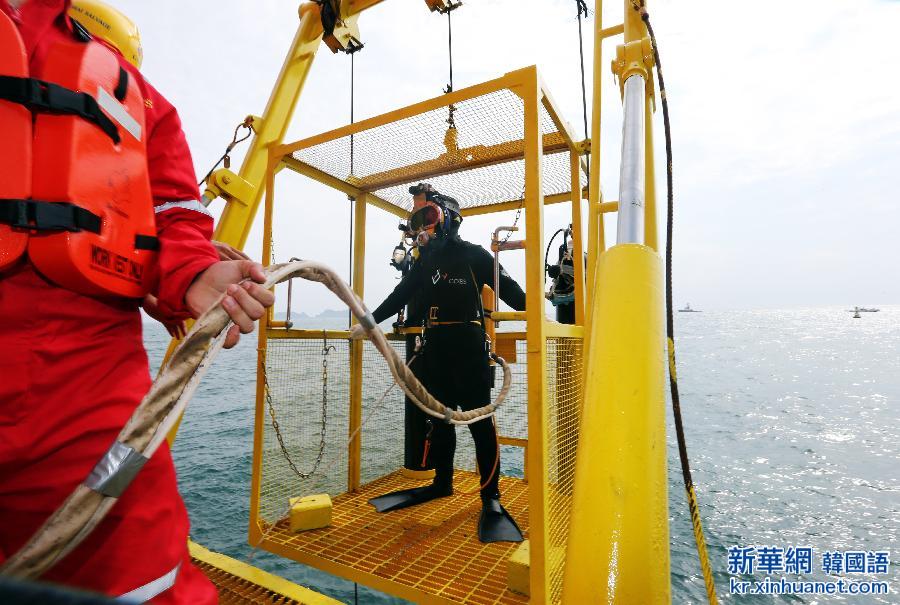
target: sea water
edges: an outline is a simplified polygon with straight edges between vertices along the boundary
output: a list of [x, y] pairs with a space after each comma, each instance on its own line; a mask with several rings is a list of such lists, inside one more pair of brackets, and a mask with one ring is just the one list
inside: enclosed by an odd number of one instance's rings
[[[676, 313], [678, 371], [682, 409], [692, 471], [720, 600], [730, 603], [900, 603], [900, 382], [900, 307], [883, 307], [856, 320], [843, 308]], [[230, 555], [346, 602], [383, 604], [403, 601], [247, 546], [257, 335], [252, 335], [219, 356], [192, 401], [174, 448], [180, 486], [191, 516], [193, 538], [209, 548]], [[706, 603], [706, 597], [686, 504], [671, 412], [668, 416], [672, 603]], [[733, 580], [777, 581], [783, 576], [791, 580], [887, 581], [892, 592], [882, 596], [730, 595]], [[758, 555], [763, 548], [812, 548], [812, 571], [802, 575], [760, 571], [741, 575], [729, 567], [729, 549], [748, 548]], [[821, 569], [824, 552], [892, 551], [888, 574], [827, 574]], [[153, 368], [158, 366], [169, 338], [160, 326], [147, 318], [144, 333]], [[333, 327], [333, 320], [308, 320], [306, 328]], [[647, 568], [655, 564], [648, 553]]]

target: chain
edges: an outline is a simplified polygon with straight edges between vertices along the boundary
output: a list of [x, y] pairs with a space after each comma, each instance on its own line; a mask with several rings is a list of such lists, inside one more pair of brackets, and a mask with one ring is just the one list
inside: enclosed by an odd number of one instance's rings
[[[516, 227], [520, 219], [521, 215], [524, 205], [524, 197], [523, 200], [523, 204], [518, 207], [512, 227]], [[508, 231], [506, 235], [500, 243], [503, 244], [507, 243], [511, 237], [514, 231]]]
[[[397, 385], [393, 380], [391, 383], [356, 429], [352, 432], [346, 443], [347, 447], [354, 441], [362, 430], [367, 426], [369, 422], [381, 408], [387, 397]], [[255, 543], [251, 544], [251, 551], [247, 562], [251, 564], [260, 545], [278, 525], [277, 521], [270, 525], [261, 535]], [[324, 470], [323, 474], [327, 475], [330, 470], [341, 458], [335, 456]], [[284, 520], [290, 511], [290, 506], [284, 509], [279, 519]], [[419, 357], [417, 352], [406, 364], [408, 368]], [[432, 529], [426, 536], [435, 530]], [[264, 371], [264, 381], [266, 377]], [[266, 387], [268, 390], [268, 385], [266, 382]], [[441, 526], [435, 526], [436, 529]]]
[[316, 472], [324, 457], [326, 442], [327, 416], [328, 388], [328, 354], [337, 349], [328, 343], [326, 332], [323, 329], [323, 346], [322, 353], [323, 357], [322, 384], [322, 400], [320, 434], [320, 442], [317, 456], [312, 468], [309, 472], [305, 473], [299, 470], [290, 456], [277, 420], [269, 386], [265, 364], [263, 364], [263, 374], [266, 400], [271, 423], [284, 458], [294, 473], [302, 479], [307, 479]]

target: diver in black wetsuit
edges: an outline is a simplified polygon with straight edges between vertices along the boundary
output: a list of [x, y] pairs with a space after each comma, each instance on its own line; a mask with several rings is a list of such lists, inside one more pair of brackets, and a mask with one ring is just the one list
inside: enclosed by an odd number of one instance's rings
[[[417, 294], [424, 311], [425, 343], [418, 375], [429, 392], [447, 406], [470, 410], [489, 404], [494, 370], [489, 363], [489, 345], [485, 333], [481, 293], [483, 285], [493, 282], [493, 258], [483, 247], [462, 240], [457, 233], [462, 219], [457, 201], [434, 191], [429, 185], [421, 184], [409, 189], [414, 195], [425, 193], [425, 201], [411, 216], [410, 229], [417, 234], [420, 257], [393, 291], [373, 313], [375, 321], [380, 322], [396, 313]], [[474, 440], [481, 481], [482, 514], [479, 523], [479, 538], [484, 542], [522, 540], [522, 535], [514, 520], [500, 504], [498, 487], [500, 466], [498, 438], [493, 418], [468, 425]], [[434, 420], [429, 460], [436, 470], [432, 485], [383, 495], [370, 501], [380, 513], [400, 509], [452, 494], [453, 464], [456, 442], [455, 425]], [[499, 275], [501, 299], [516, 310], [525, 310], [525, 293], [502, 267]], [[356, 327], [352, 336], [361, 337], [362, 329]]]

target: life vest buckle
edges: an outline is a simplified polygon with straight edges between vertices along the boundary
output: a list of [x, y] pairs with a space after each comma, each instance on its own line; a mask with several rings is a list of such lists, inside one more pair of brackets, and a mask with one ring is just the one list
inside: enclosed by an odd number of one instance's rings
[[2, 90], [2, 98], [14, 102], [22, 104], [31, 110], [47, 110], [52, 108], [51, 92], [52, 88], [47, 83], [37, 79], [8, 76], [2, 76], [0, 80], [0, 90]]
[[12, 228], [28, 228], [28, 211], [27, 213], [28, 206], [25, 200], [9, 200], [15, 206], [14, 214], [15, 218], [11, 224]]
[[0, 213], [0, 223], [8, 224], [14, 228], [35, 231], [62, 231], [79, 232], [85, 229], [96, 233], [100, 231], [101, 221], [99, 217], [72, 204], [64, 202], [55, 203], [25, 199], [5, 199], [0, 201], [5, 207]]

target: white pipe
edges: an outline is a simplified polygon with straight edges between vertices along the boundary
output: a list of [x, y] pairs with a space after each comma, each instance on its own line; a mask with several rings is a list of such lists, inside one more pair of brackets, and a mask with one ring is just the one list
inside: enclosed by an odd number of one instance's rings
[[644, 243], [644, 217], [645, 150], [644, 97], [645, 85], [644, 78], [639, 75], [632, 75], [626, 80], [624, 90], [624, 109], [617, 228], [617, 243]]

